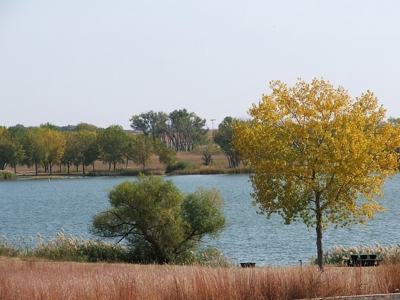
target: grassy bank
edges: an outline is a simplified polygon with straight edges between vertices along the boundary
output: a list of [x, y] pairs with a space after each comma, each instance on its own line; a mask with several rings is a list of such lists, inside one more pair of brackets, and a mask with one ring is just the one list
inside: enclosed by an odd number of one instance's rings
[[400, 287], [400, 265], [389, 265], [372, 268], [327, 268], [325, 272], [321, 273], [313, 266], [274, 268], [214, 268], [195, 266], [173, 266], [113, 264], [59, 263], [30, 260], [24, 262], [7, 259], [0, 262], [0, 299], [89, 299], [207, 299], [306, 299], [350, 295], [359, 295], [397, 292]]
[[[85, 167], [85, 174], [83, 174], [82, 166], [74, 167], [70, 167], [70, 174], [68, 174], [66, 166], [54, 166], [52, 175], [45, 171], [43, 167], [38, 168], [38, 175], [36, 176], [34, 167], [21, 166], [17, 166], [17, 177], [47, 178], [73, 176], [136, 176], [140, 173], [151, 175], [188, 175], [199, 174], [203, 175], [208, 174], [245, 174], [253, 172], [247, 167], [229, 168], [227, 159], [224, 154], [217, 154], [213, 156], [213, 162], [210, 166], [205, 166], [201, 155], [187, 152], [177, 154], [178, 161], [176, 164], [184, 168], [173, 169], [173, 165], [169, 167], [159, 162], [156, 156], [152, 158], [152, 162], [144, 169], [140, 166], [136, 165], [133, 162], [129, 162], [128, 165], [122, 164], [117, 164], [116, 171], [110, 170], [108, 164], [105, 164], [100, 161], [96, 161], [95, 164]], [[13, 170], [9, 169], [8, 172], [14, 174]]]

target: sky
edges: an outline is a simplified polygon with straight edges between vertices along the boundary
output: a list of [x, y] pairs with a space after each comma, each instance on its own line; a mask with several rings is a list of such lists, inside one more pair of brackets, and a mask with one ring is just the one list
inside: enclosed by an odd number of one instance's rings
[[280, 80], [292, 86], [301, 78], [307, 81], [321, 77], [337, 86], [344, 86], [352, 97], [357, 97], [368, 90], [372, 91], [387, 110], [387, 117], [400, 117], [400, 0], [373, 1], [365, 0], [310, 1], [296, 0], [265, 1], [207, 0], [178, 1], [124, 0], [115, 1], [103, 0], [25, 0], [0, 0], [0, 126], [36, 126], [48, 122], [59, 126], [74, 125], [83, 122], [105, 128], [111, 125], [119, 125], [129, 130], [131, 116], [152, 110], [169, 113], [177, 109], [185, 109], [206, 120], [209, 129], [215, 129], [225, 117], [246, 118], [253, 103], [258, 103], [263, 94], [270, 94], [269, 84], [270, 80]]

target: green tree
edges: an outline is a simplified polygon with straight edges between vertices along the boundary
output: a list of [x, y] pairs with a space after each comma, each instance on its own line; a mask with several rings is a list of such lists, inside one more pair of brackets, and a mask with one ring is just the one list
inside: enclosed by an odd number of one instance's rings
[[172, 165], [177, 162], [177, 157], [176, 152], [173, 147], [168, 147], [164, 142], [157, 140], [159, 141], [155, 141], [155, 152], [159, 157], [159, 162], [168, 165]]
[[240, 120], [227, 116], [219, 125], [217, 130], [213, 132], [213, 139], [216, 144], [220, 147], [225, 154], [228, 160], [229, 167], [234, 168], [239, 166], [241, 159], [239, 158], [238, 151], [234, 148], [233, 143], [233, 125]]
[[74, 161], [78, 159], [81, 151], [81, 146], [77, 137], [77, 132], [69, 131], [64, 133], [66, 142], [65, 149], [62, 160], [62, 162], [66, 167], [67, 165], [67, 173], [69, 176], [70, 172], [70, 168], [72, 165]]
[[4, 127], [0, 127], [0, 170], [4, 170], [8, 165], [15, 167], [17, 163], [21, 161], [24, 157], [24, 153], [23, 148], [21, 144], [17, 139], [13, 137], [12, 132]]
[[128, 167], [129, 161], [133, 160], [133, 158], [135, 154], [135, 149], [134, 149], [136, 141], [136, 137], [135, 135], [131, 133], [127, 133], [127, 138], [128, 140], [126, 144], [126, 149], [124, 149], [124, 155], [125, 165], [127, 169]]
[[204, 129], [207, 120], [199, 118], [194, 112], [189, 113], [185, 108], [181, 110], [175, 110], [169, 114], [169, 120], [166, 129], [165, 133], [174, 148], [176, 152], [183, 151], [192, 151], [194, 148], [196, 143], [201, 144], [205, 139], [208, 129]]
[[97, 131], [84, 129], [82, 129], [77, 132], [77, 138], [80, 147], [79, 160], [82, 164], [83, 174], [85, 174], [85, 166], [92, 165], [93, 171], [95, 170], [94, 162], [98, 159], [100, 155], [100, 151], [98, 141], [98, 135]]
[[28, 128], [26, 134], [24, 141], [23, 147], [25, 152], [25, 163], [28, 167], [35, 166], [35, 174], [38, 175], [38, 168], [42, 163], [44, 159], [45, 155], [45, 145], [43, 137], [44, 128]]
[[374, 217], [374, 213], [385, 211], [375, 198], [382, 196], [381, 188], [385, 182], [387, 175], [397, 173], [397, 161], [399, 154], [394, 150], [400, 146], [399, 128], [390, 124], [383, 124], [385, 113], [384, 107], [379, 107], [377, 98], [369, 91], [354, 100], [350, 97], [345, 89], [341, 87], [336, 88], [324, 80], [314, 79], [310, 84], [300, 80], [294, 87], [290, 87], [279, 81], [271, 81], [272, 94], [263, 96], [259, 104], [252, 107], [249, 111], [253, 121], [246, 123], [236, 123], [234, 130], [234, 145], [240, 152], [242, 157], [248, 160], [255, 172], [251, 179], [254, 190], [254, 205], [258, 204], [261, 212], [266, 214], [268, 219], [274, 213], [281, 215], [287, 224], [300, 219], [309, 227], [315, 227], [317, 239], [317, 259], [319, 267], [323, 270], [323, 231], [330, 223], [336, 227], [346, 227], [357, 223], [363, 224], [369, 219]]
[[26, 135], [27, 129], [22, 125], [18, 125], [10, 127], [9, 126], [8, 130], [11, 135], [12, 140], [18, 143], [22, 149], [18, 149], [15, 151], [17, 160], [13, 159], [11, 163], [10, 162], [10, 166], [14, 168], [14, 173], [17, 173], [16, 169], [17, 165], [24, 165], [25, 156], [25, 152], [23, 148], [24, 142]]
[[154, 141], [159, 139], [160, 135], [164, 132], [166, 128], [166, 124], [168, 120], [168, 115], [163, 112], [155, 112], [151, 110], [151, 111], [137, 115], [135, 115], [130, 119], [131, 123], [131, 127], [135, 130], [140, 131], [146, 136], [151, 136]]
[[57, 131], [59, 130], [57, 126], [51, 123], [48, 122], [46, 123], [39, 124], [41, 125], [38, 127], [51, 130]]
[[100, 151], [100, 155], [103, 162], [109, 164], [109, 169], [111, 169], [111, 164], [115, 173], [117, 163], [124, 163], [124, 156], [128, 141], [127, 135], [121, 126], [117, 125], [113, 125], [105, 129], [99, 130], [98, 137], [98, 143]]
[[79, 131], [83, 130], [90, 131], [97, 131], [98, 129], [99, 128], [95, 126], [95, 125], [87, 123], [81, 123], [77, 124], [74, 128], [74, 131]]
[[151, 137], [150, 137], [143, 135], [137, 135], [133, 141], [133, 143], [131, 151], [131, 158], [134, 163], [138, 165], [141, 165], [144, 170], [146, 166], [146, 165], [150, 163], [151, 161], [151, 156], [153, 155], [154, 151], [154, 143]]
[[47, 165], [49, 169], [49, 173], [52, 174], [52, 169], [54, 165], [60, 163], [64, 153], [65, 149], [66, 142], [65, 137], [63, 133], [57, 130], [52, 129], [48, 129], [48, 127], [44, 127], [44, 131], [42, 132], [42, 136], [44, 144], [44, 154], [43, 161], [44, 165]]
[[195, 193], [186, 195], [179, 191], [171, 180], [165, 180], [160, 177], [148, 176], [140, 176], [137, 181], [132, 182], [126, 181], [113, 188], [109, 193], [111, 208], [93, 217], [91, 232], [102, 237], [115, 238], [126, 241], [132, 248], [136, 262], [145, 263], [156, 263], [160, 264], [184, 262], [199, 246], [202, 239], [206, 236], [214, 237], [224, 228], [225, 219], [221, 210], [223, 206], [223, 201], [217, 190], [198, 189]]

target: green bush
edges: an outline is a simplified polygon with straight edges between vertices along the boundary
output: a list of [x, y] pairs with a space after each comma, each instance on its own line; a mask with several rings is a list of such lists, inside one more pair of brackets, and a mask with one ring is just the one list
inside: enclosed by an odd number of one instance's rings
[[168, 165], [166, 168], [166, 172], [164, 173], [171, 173], [177, 170], [185, 170], [188, 166], [188, 164], [184, 162], [178, 162], [172, 165]]
[[0, 180], [5, 179], [16, 179], [17, 177], [17, 175], [13, 172], [4, 170], [0, 170]]

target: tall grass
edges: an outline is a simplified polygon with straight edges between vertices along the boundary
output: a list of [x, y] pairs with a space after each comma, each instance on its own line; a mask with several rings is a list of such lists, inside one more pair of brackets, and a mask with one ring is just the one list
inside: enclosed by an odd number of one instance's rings
[[0, 299], [6, 300], [11, 299], [121, 299], [163, 299], [168, 300], [195, 299], [302, 299], [323, 298], [341, 296], [395, 293], [400, 287], [400, 265], [383, 266], [372, 268], [328, 268], [322, 273], [314, 266], [276, 268], [214, 268], [195, 266], [172, 266], [112, 264], [100, 263], [96, 264], [74, 263], [56, 263], [31, 260], [24, 262], [14, 260], [0, 261]]
[[[315, 265], [296, 267], [239, 268], [233, 264], [226, 264], [226, 260], [217, 249], [210, 248], [202, 252], [198, 260], [189, 262], [196, 266], [148, 265], [140, 265], [121, 263], [108, 264], [104, 262], [124, 262], [130, 260], [130, 250], [124, 246], [102, 241], [93, 241], [67, 236], [63, 230], [53, 239], [46, 239], [39, 235], [39, 241], [35, 243], [35, 239], [22, 237], [11, 245], [4, 236], [0, 244], [0, 277], [0, 299], [167, 299], [305, 299], [355, 295], [396, 293], [400, 290], [400, 264], [394, 264], [394, 257], [398, 257], [399, 248], [376, 245], [375, 247], [363, 246], [345, 248], [341, 246], [334, 247], [326, 253], [327, 257], [343, 257], [350, 253], [377, 253], [385, 258], [385, 263], [378, 267], [363, 268], [359, 267], [326, 267], [324, 272], [320, 272]], [[63, 262], [50, 262], [46, 259], [58, 260]], [[66, 262], [67, 259], [81, 262]], [[12, 256], [5, 260], [4, 256]], [[83, 262], [98, 262], [93, 264]], [[210, 265], [214, 267], [207, 267], [203, 265]]]
[[[0, 243], [0, 255], [25, 259], [34, 258], [58, 261], [95, 262], [110, 262], [114, 263], [121, 262], [136, 262], [140, 260], [129, 247], [121, 243], [117, 244], [101, 240], [91, 240], [74, 237], [71, 235], [66, 235], [64, 230], [56, 234], [56, 238], [51, 238], [47, 239], [39, 234], [37, 243], [32, 236], [28, 239], [22, 236], [10, 244], [4, 235]], [[214, 266], [214, 267], [221, 266], [227, 267], [237, 265], [222, 254], [219, 249], [212, 247], [204, 247], [195, 252], [191, 252], [184, 256], [185, 259], [174, 262], [176, 264], [191, 265]]]
[[0, 170], [0, 180], [11, 179], [16, 179], [17, 177], [17, 175], [13, 172], [4, 170]]
[[0, 255], [7, 256], [16, 257], [24, 259], [31, 258], [40, 258], [61, 261], [99, 262], [127, 262], [131, 259], [129, 250], [123, 244], [116, 244], [101, 240], [88, 240], [81, 238], [76, 238], [71, 235], [67, 236], [63, 230], [55, 237], [47, 239], [39, 234], [37, 244], [32, 236], [28, 239], [22, 236], [10, 244], [4, 235], [0, 243]]

